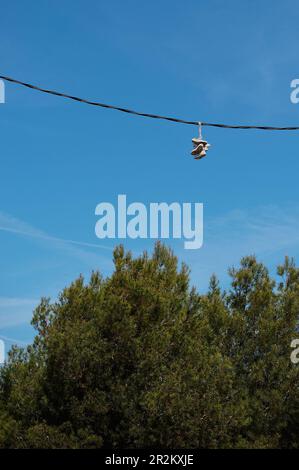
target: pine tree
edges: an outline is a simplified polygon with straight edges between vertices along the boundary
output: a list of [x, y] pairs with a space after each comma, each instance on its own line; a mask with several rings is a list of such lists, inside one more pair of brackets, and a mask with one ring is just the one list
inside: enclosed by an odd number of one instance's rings
[[8, 363], [0, 370], [0, 447], [33, 448], [133, 448], [154, 446], [171, 448], [198, 447], [214, 448], [233, 447], [299, 447], [297, 432], [299, 421], [299, 370], [290, 360], [290, 344], [297, 334], [299, 298], [299, 271], [292, 260], [286, 259], [284, 265], [278, 268], [279, 283], [271, 279], [266, 268], [253, 257], [243, 258], [239, 268], [231, 269], [231, 290], [222, 292], [216, 277], [212, 276], [207, 294], [202, 296], [190, 285], [189, 270], [184, 264], [180, 267], [172, 251], [158, 243], [151, 257], [146, 252], [135, 259], [120, 246], [114, 251], [114, 272], [106, 280], [95, 271], [87, 284], [81, 276], [62, 291], [55, 303], [43, 298], [34, 313], [32, 322], [37, 332], [34, 343], [25, 350], [12, 348]]

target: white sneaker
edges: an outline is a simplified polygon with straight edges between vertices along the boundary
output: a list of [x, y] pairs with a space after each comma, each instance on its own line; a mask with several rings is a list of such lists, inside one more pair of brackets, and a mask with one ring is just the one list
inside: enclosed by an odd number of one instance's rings
[[195, 159], [200, 159], [206, 156], [206, 151], [209, 149], [210, 145], [205, 141], [199, 138], [196, 138], [192, 139], [192, 140], [194, 147], [194, 148], [191, 152], [192, 155], [195, 156]]

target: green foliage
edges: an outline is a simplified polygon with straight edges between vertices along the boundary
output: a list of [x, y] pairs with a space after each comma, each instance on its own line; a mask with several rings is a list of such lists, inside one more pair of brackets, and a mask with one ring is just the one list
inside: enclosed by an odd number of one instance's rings
[[177, 259], [170, 250], [158, 243], [151, 258], [145, 253], [136, 260], [120, 246], [114, 252], [114, 272], [110, 278], [104, 279], [96, 271], [87, 285], [81, 277], [64, 289], [55, 304], [44, 298], [34, 313], [32, 322], [37, 332], [34, 342], [27, 350], [12, 349], [8, 361], [0, 372], [0, 448], [80, 448], [193, 447], [220, 448], [299, 447], [298, 429], [299, 423], [299, 369], [290, 362], [290, 343], [296, 336], [299, 307], [299, 271], [292, 260], [286, 259], [284, 265], [278, 268], [279, 282], [274, 282], [264, 266], [251, 257], [242, 259], [240, 269], [231, 269], [231, 291], [222, 293], [215, 275], [211, 279], [210, 288], [206, 295], [199, 295], [189, 284], [189, 270], [184, 264], [179, 270]]

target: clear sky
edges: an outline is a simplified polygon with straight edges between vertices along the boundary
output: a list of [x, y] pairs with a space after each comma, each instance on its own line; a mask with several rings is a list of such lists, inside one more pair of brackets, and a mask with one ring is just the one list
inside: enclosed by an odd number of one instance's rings
[[[29, 326], [32, 310], [42, 296], [56, 297], [59, 291], [81, 273], [87, 277], [92, 269], [100, 269], [105, 276], [111, 272], [111, 251], [115, 243], [111, 240], [99, 241], [94, 234], [96, 204], [105, 201], [115, 203], [118, 194], [127, 194], [129, 202], [204, 202], [204, 247], [197, 251], [185, 251], [181, 241], [169, 242], [181, 259], [192, 267], [192, 281], [201, 291], [207, 287], [209, 276], [216, 271], [223, 285], [227, 285], [226, 267], [237, 264], [242, 256], [254, 253], [272, 269], [287, 255], [296, 257], [299, 252], [299, 213], [298, 168], [299, 133], [275, 133], [256, 131], [239, 131], [204, 128], [204, 136], [212, 145], [207, 159], [195, 163], [190, 155], [191, 140], [198, 132], [193, 127], [135, 117], [56, 98], [13, 85], [6, 84], [6, 103], [0, 105], [0, 205], [1, 268], [0, 273], [0, 335], [26, 342], [33, 336]], [[206, 0], [120, 1], [43, 0], [28, 2], [1, 2], [0, 57], [0, 74], [92, 99], [149, 112], [165, 114], [196, 120], [244, 124], [299, 125], [299, 106], [290, 103], [290, 82], [299, 76], [298, 44], [299, 40], [299, 9], [297, 0]], [[152, 249], [152, 240], [128, 241], [124, 244], [132, 250]]]

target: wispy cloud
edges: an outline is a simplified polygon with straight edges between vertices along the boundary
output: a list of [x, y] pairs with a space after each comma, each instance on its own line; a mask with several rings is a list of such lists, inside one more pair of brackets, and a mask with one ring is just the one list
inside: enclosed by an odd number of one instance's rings
[[0, 309], [3, 308], [11, 308], [27, 306], [31, 306], [36, 303], [37, 303], [37, 299], [21, 298], [20, 298], [0, 297]]
[[2, 340], [9, 346], [17, 344], [18, 346], [22, 346], [24, 347], [30, 344], [29, 342], [22, 341], [18, 339], [5, 336], [0, 334], [0, 339]]
[[6, 328], [23, 324], [28, 324], [30, 321], [32, 316], [32, 312], [38, 303], [37, 299], [24, 298], [20, 298], [0, 297], [0, 329]]
[[111, 247], [106, 246], [104, 245], [96, 244], [68, 239], [61, 238], [52, 236], [30, 225], [25, 222], [10, 215], [0, 212], [0, 230], [9, 232], [30, 237], [42, 239], [44, 240], [66, 244], [78, 245], [78, 246], [94, 248], [107, 250], [111, 252]]
[[[52, 247], [61, 250], [66, 254], [74, 256], [87, 263], [90, 264], [98, 263], [100, 255], [101, 262], [110, 264], [107, 258], [94, 252], [102, 250], [110, 252], [114, 249], [106, 245], [96, 244], [57, 237], [51, 235], [19, 219], [7, 214], [0, 212], [0, 231], [7, 232], [17, 235], [34, 239], [46, 243]], [[88, 248], [94, 251], [89, 251], [83, 250], [83, 248]]]

